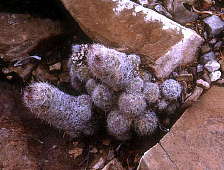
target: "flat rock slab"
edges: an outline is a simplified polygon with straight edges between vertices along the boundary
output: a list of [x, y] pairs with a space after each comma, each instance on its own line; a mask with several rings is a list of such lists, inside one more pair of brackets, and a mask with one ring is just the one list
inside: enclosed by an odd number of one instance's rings
[[7, 117], [1, 116], [0, 119], [0, 169], [9, 170], [20, 170], [25, 169], [36, 170], [38, 169], [38, 165], [37, 161], [33, 156], [33, 155], [29, 153], [27, 142], [28, 144], [27, 136], [29, 135], [26, 133], [22, 124], [19, 120], [15, 120]]
[[[139, 170], [163, 170], [180, 169], [186, 170], [201, 169], [205, 170], [206, 169], [210, 170], [217, 169], [224, 169], [224, 127], [224, 106], [223, 102], [224, 96], [224, 87], [212, 87], [207, 93], [200, 98], [200, 101], [185, 111], [181, 118], [177, 121], [169, 133], [161, 140], [161, 145], [158, 144], [153, 147], [148, 151], [144, 155], [140, 161]], [[162, 148], [161, 146], [162, 145], [166, 152]]]
[[145, 8], [128, 0], [61, 0], [64, 5], [73, 17], [80, 25], [84, 32], [92, 39], [105, 45], [127, 49], [123, 51], [138, 54], [142, 56], [142, 63], [146, 66], [154, 70], [157, 77], [160, 78], [166, 78], [176, 67], [190, 63], [195, 59], [195, 53], [203, 40], [197, 33], [190, 29], [188, 29], [150, 9]]
[[40, 18], [34, 17], [28, 14], [14, 14], [6, 13], [2, 12], [1, 14], [0, 12], [0, 24], [1, 22], [0, 31], [0, 56], [3, 60], [12, 62], [16, 60], [21, 59], [28, 55], [29, 52], [39, 45], [40, 41], [52, 38], [60, 34], [62, 34], [62, 27], [61, 23], [57, 21], [53, 21], [49, 19]]

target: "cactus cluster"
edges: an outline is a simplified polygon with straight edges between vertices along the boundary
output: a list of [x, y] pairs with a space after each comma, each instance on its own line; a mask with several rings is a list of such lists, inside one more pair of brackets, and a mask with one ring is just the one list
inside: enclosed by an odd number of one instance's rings
[[92, 122], [93, 116], [93, 111], [92, 107], [96, 107], [105, 113], [108, 133], [119, 140], [126, 140], [131, 138], [133, 133], [139, 136], [148, 136], [153, 134], [156, 130], [159, 124], [158, 113], [165, 112], [167, 108], [170, 114], [175, 109], [174, 105], [169, 107], [170, 103], [178, 100], [181, 95], [182, 87], [176, 80], [171, 79], [167, 80], [162, 83], [151, 82], [152, 76], [148, 71], [140, 68], [141, 61], [139, 56], [134, 54], [126, 54], [113, 49], [108, 48], [100, 44], [85, 44], [83, 45], [74, 45], [72, 48], [72, 54], [69, 60], [68, 65], [72, 88], [73, 87], [77, 89], [80, 85], [85, 88], [87, 95], [83, 95], [75, 97], [66, 94], [55, 87], [46, 83], [35, 83], [25, 88], [23, 97], [25, 105], [38, 117], [48, 122], [57, 128], [62, 129], [73, 137], [77, 137], [83, 134], [90, 135], [94, 133], [95, 129]]

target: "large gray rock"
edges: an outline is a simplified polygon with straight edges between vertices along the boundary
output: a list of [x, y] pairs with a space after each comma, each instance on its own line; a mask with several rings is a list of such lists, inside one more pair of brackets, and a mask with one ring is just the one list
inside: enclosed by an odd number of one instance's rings
[[224, 87], [212, 87], [205, 95], [200, 98], [200, 101], [184, 112], [182, 116], [175, 124], [172, 128], [170, 132], [160, 141], [161, 145], [157, 144], [145, 153], [140, 162], [138, 169], [141, 170], [169, 170], [178, 169], [182, 170], [205, 169], [224, 169], [224, 155], [223, 157], [224, 149], [224, 126], [223, 122], [224, 118], [224, 107], [223, 103], [224, 93]]
[[77, 22], [78, 22], [85, 33], [94, 40], [104, 44], [116, 47], [123, 48], [125, 52], [129, 52], [136, 53], [142, 56], [142, 60], [144, 65], [153, 69], [157, 77], [164, 78], [168, 76], [176, 67], [190, 63], [195, 59], [195, 53], [202, 42], [202, 38], [192, 30], [188, 29], [150, 9], [145, 8], [137, 4], [127, 0], [61, 0], [66, 8]]

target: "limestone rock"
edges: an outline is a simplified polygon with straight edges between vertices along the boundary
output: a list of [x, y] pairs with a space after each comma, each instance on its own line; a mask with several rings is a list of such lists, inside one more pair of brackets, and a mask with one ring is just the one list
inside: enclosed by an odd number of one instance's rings
[[[170, 133], [166, 134], [160, 142], [163, 148], [158, 144], [153, 147], [148, 151], [144, 155], [141, 160], [138, 169], [141, 170], [148, 170], [152, 169], [160, 170], [167, 169], [165, 170], [178, 169], [199, 169], [224, 169], [223, 161], [224, 162], [223, 152], [224, 152], [223, 144], [224, 146], [224, 136], [222, 135], [224, 132], [224, 126], [223, 122], [224, 118], [224, 107], [223, 103], [224, 93], [224, 88], [214, 86], [203, 96], [200, 99], [194, 106], [185, 111], [185, 112], [172, 128]], [[164, 148], [166, 152], [162, 149]]]
[[178, 66], [190, 63], [195, 59], [195, 53], [198, 47], [203, 41], [201, 37], [192, 30], [188, 29], [150, 9], [145, 8], [142, 6], [130, 1], [124, 0], [85, 0], [87, 1], [79, 0], [61, 0], [65, 7], [79, 24], [83, 30], [90, 38], [103, 44], [124, 49], [124, 52], [136, 53], [142, 56], [142, 62], [144, 65], [153, 69], [157, 77], [162, 78], [166, 77]]

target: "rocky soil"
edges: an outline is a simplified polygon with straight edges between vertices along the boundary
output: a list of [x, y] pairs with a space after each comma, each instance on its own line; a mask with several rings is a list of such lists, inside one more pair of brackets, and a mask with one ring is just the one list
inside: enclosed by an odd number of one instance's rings
[[[223, 109], [221, 105], [224, 83], [224, 6], [221, 0], [179, 0], [174, 2], [169, 0], [133, 0], [135, 8], [134, 12], [129, 9], [123, 14], [122, 10], [128, 7], [120, 5], [113, 13], [109, 13], [111, 6], [98, 0], [95, 5], [92, 0], [82, 1], [74, 0], [76, 5], [72, 5], [71, 0], [42, 0], [36, 1], [26, 0], [22, 1], [12, 0], [0, 4], [0, 136], [0, 169], [9, 170], [32, 169], [63, 169], [67, 170], [76, 169], [136, 169], [138, 165], [140, 169], [159, 169], [168, 168], [190, 169], [194, 168], [223, 169], [222, 147], [223, 139], [220, 135], [223, 129], [221, 113]], [[157, 115], [159, 122], [156, 132], [153, 136], [134, 136], [127, 141], [121, 141], [108, 134], [106, 126], [105, 116], [100, 116], [100, 126], [98, 131], [95, 135], [90, 137], [72, 138], [68, 135], [35, 117], [22, 101], [23, 91], [26, 86], [34, 82], [47, 82], [57, 87], [65, 93], [76, 96], [89, 91], [85, 87], [86, 82], [77, 87], [71, 83], [71, 68], [66, 67], [70, 56], [77, 56], [80, 52], [74, 52], [74, 46], [78, 44], [92, 44], [93, 42], [101, 43], [122, 53], [130, 54], [135, 53], [141, 56], [141, 63], [138, 70], [141, 79], [145, 82], [158, 84], [162, 96], [152, 104], [147, 102], [147, 106]], [[166, 79], [176, 80], [181, 86], [181, 95], [174, 100], [167, 100], [170, 96], [163, 84]], [[144, 12], [161, 18], [161, 23], [148, 24], [143, 18]], [[109, 86], [113, 79], [106, 81], [95, 74], [94, 79], [98, 82], [106, 84], [106, 88], [114, 88]], [[107, 109], [100, 108], [95, 101], [96, 113], [107, 114]], [[167, 23], [175, 25], [170, 32], [161, 29]], [[153, 146], [142, 159], [140, 165], [139, 162], [144, 153]], [[190, 39], [185, 38], [185, 31], [191, 35]], [[175, 32], [176, 29], [183, 29], [183, 32]], [[181, 46], [173, 47], [179, 41]], [[113, 90], [117, 95], [122, 91]], [[196, 165], [191, 162], [195, 161], [200, 162]], [[205, 152], [201, 153], [200, 146]], [[185, 109], [193, 104], [192, 108]], [[89, 14], [85, 9], [91, 10]], [[101, 18], [103, 13], [105, 20]], [[95, 68], [97, 72], [101, 74], [99, 70]], [[147, 92], [151, 89], [143, 89]], [[97, 9], [100, 13], [93, 11]], [[184, 26], [191, 29], [182, 28]], [[177, 123], [171, 128], [177, 120]]]

